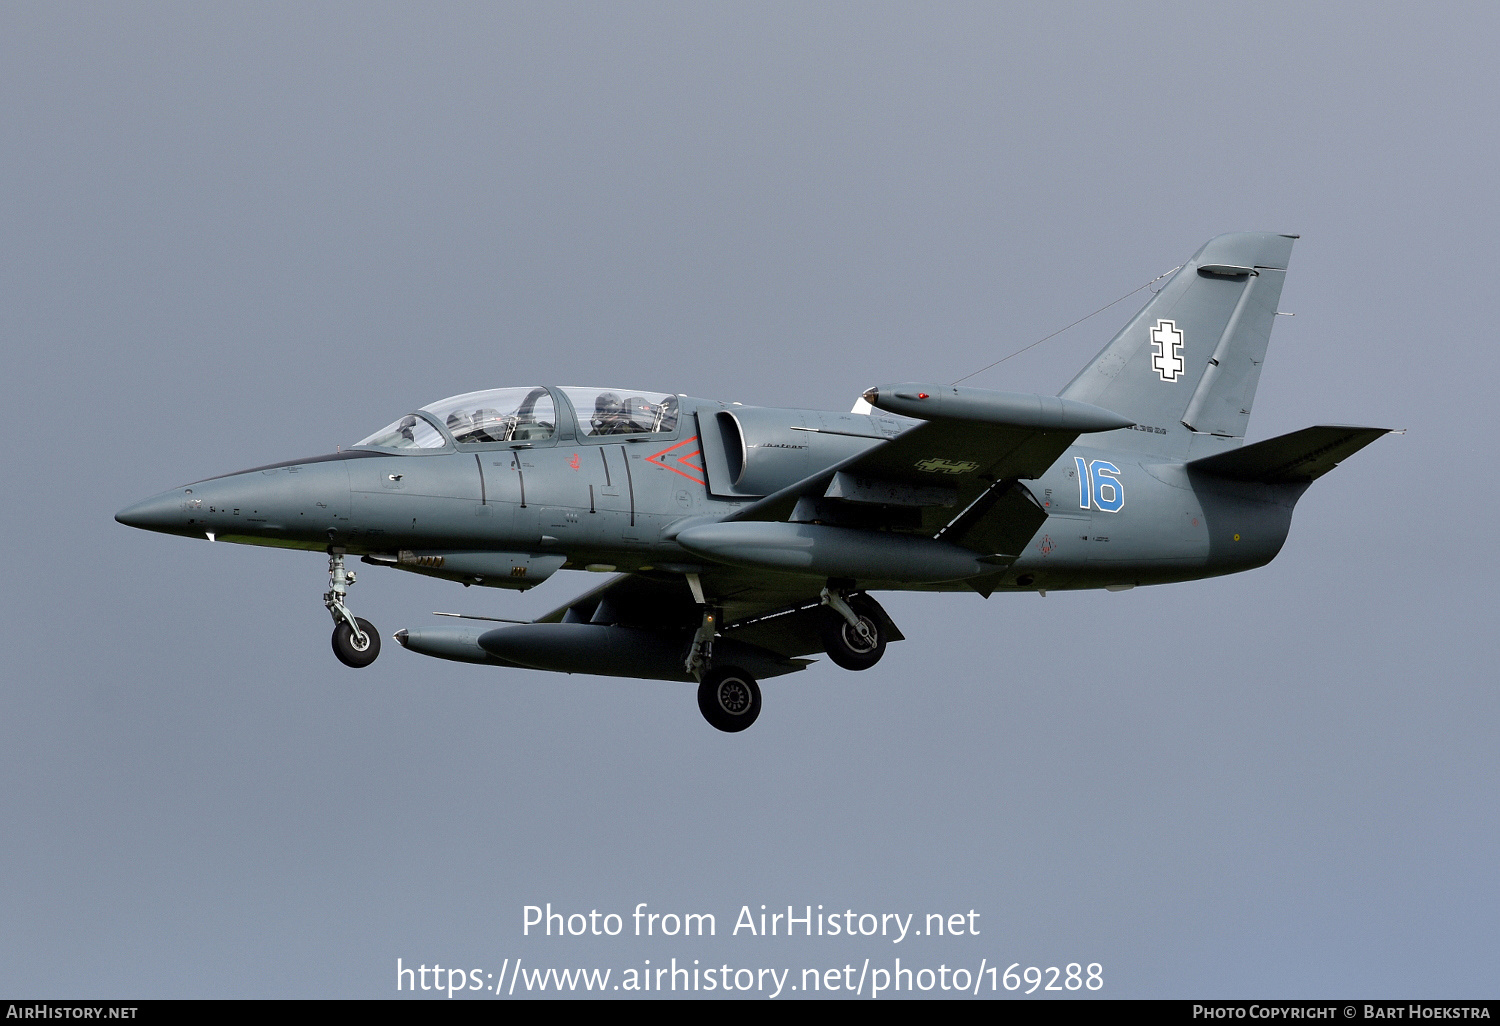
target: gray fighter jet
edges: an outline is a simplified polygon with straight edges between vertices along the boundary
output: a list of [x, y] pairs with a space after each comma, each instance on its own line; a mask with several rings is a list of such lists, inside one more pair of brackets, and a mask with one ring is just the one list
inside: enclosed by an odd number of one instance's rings
[[1243, 441], [1295, 235], [1237, 232], [1208, 241], [1056, 397], [927, 383], [871, 387], [850, 413], [764, 408], [626, 389], [537, 386], [476, 391], [424, 406], [338, 453], [255, 468], [174, 488], [117, 513], [124, 525], [190, 537], [327, 552], [334, 652], [348, 667], [368, 666], [381, 649], [376, 628], [349, 610], [346, 558], [471, 585], [525, 591], [564, 568], [610, 573], [608, 580], [532, 622], [477, 616], [394, 634], [413, 653], [497, 667], [697, 682], [700, 710], [714, 728], [738, 732], [753, 723], [762, 707], [758, 680], [803, 669], [818, 652], [849, 670], [869, 669], [902, 634], [871, 594], [880, 591], [1040, 592], [1088, 588], [1119, 590], [1250, 570], [1274, 559], [1287, 536], [1294, 505], [1313, 480], [1386, 432], [1376, 427], [1317, 426], [1245, 446]]

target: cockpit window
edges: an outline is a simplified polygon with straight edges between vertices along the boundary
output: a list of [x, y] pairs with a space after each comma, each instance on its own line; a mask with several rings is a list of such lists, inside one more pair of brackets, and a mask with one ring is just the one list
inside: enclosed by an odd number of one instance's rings
[[668, 433], [676, 430], [679, 410], [677, 398], [672, 395], [636, 392], [618, 389], [568, 387], [562, 389], [577, 412], [581, 432], [588, 436], [635, 434]]
[[553, 399], [547, 389], [542, 387], [517, 387], [474, 392], [450, 398], [425, 407], [421, 410], [444, 423], [459, 445], [499, 442], [550, 440], [555, 434], [556, 416]]
[[398, 449], [435, 449], [444, 447], [447, 443], [441, 434], [424, 418], [409, 414], [362, 440], [356, 445]]

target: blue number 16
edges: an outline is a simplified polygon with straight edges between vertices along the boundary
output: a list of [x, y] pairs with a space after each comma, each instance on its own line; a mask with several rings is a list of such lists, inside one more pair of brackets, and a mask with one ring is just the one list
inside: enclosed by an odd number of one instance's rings
[[1074, 457], [1078, 472], [1080, 492], [1080, 505], [1082, 509], [1096, 508], [1104, 512], [1118, 512], [1124, 506], [1124, 486], [1119, 479], [1120, 468], [1105, 460], [1095, 460], [1087, 462], [1081, 457]]

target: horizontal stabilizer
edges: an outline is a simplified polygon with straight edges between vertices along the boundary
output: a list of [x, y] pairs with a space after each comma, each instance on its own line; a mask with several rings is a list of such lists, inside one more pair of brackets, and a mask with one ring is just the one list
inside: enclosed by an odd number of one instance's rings
[[1344, 426], [1314, 426], [1229, 451], [1193, 461], [1185, 466], [1190, 471], [1230, 480], [1261, 482], [1269, 484], [1312, 481], [1334, 469], [1339, 463], [1386, 433], [1391, 429]]

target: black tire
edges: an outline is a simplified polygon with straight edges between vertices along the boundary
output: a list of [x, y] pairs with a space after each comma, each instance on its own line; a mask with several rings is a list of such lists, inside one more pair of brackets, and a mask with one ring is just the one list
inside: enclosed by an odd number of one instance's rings
[[698, 690], [698, 704], [705, 719], [718, 730], [726, 732], [741, 732], [754, 723], [761, 709], [761, 692], [755, 679], [743, 671], [733, 667], [725, 667], [712, 670], [704, 676]]
[[848, 600], [852, 610], [872, 631], [875, 639], [873, 645], [860, 637], [851, 624], [831, 609], [826, 611], [826, 620], [822, 635], [825, 652], [833, 662], [845, 669], [855, 671], [867, 669], [879, 662], [886, 650], [887, 638], [879, 610], [873, 601], [860, 595]]
[[355, 618], [366, 639], [365, 648], [359, 648], [353, 631], [347, 623], [341, 621], [335, 626], [332, 636], [332, 648], [337, 658], [346, 665], [353, 668], [362, 668], [374, 662], [380, 652], [380, 637], [373, 625], [363, 618]]

